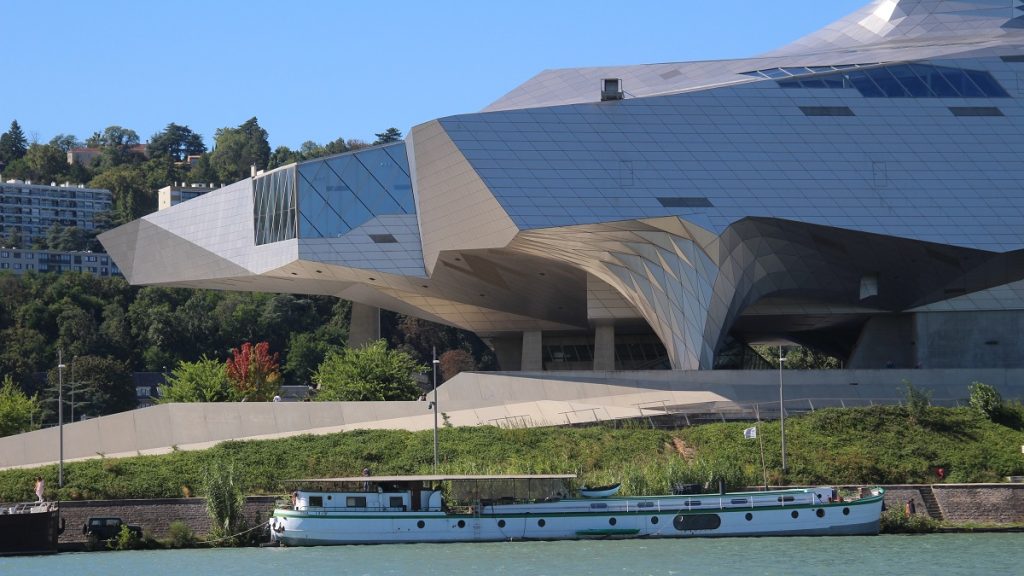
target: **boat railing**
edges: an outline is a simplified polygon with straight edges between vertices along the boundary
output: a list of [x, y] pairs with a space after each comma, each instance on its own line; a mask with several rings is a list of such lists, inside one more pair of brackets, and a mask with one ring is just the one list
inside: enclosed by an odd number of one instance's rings
[[44, 511], [48, 512], [57, 509], [57, 503], [49, 501], [41, 502], [34, 501], [30, 502], [24, 502], [0, 505], [0, 514], [21, 514]]
[[[408, 511], [407, 506], [361, 507], [337, 506], [297, 506], [295, 509], [310, 515], [321, 514], [333, 514], [341, 512], [353, 512], [357, 513], [374, 512], [404, 512]], [[432, 510], [422, 510], [426, 512]]]

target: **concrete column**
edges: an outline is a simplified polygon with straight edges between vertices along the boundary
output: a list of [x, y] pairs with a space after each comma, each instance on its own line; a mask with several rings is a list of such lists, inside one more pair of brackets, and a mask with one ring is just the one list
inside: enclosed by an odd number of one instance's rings
[[595, 371], [611, 371], [615, 369], [615, 329], [614, 324], [608, 323], [596, 324], [595, 331], [594, 364], [593, 367]]
[[521, 371], [543, 371], [542, 350], [542, 331], [524, 331], [522, 341], [522, 352]]
[[348, 341], [347, 346], [350, 348], [356, 348], [380, 338], [380, 309], [372, 306], [352, 302]]

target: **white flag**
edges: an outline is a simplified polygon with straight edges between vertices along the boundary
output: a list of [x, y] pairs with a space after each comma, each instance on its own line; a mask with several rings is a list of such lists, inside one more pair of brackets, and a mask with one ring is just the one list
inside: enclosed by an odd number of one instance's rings
[[751, 427], [744, 429], [743, 434], [745, 439], [757, 439], [757, 427]]

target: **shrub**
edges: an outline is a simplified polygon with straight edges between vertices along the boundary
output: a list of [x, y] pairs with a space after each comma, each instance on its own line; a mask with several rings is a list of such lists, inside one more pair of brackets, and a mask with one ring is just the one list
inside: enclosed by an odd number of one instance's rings
[[187, 548], [193, 546], [195, 542], [195, 536], [190, 527], [184, 521], [176, 520], [171, 523], [169, 527], [169, 539], [168, 543], [171, 548]]
[[214, 460], [206, 471], [204, 481], [204, 489], [207, 509], [212, 525], [211, 535], [223, 545], [232, 545], [236, 543], [234, 536], [244, 530], [244, 495], [235, 480], [233, 466], [223, 466]]
[[108, 542], [108, 548], [115, 550], [131, 550], [139, 548], [141, 544], [141, 540], [134, 531], [131, 530], [127, 524], [122, 524], [116, 537], [112, 539]]
[[898, 507], [894, 507], [886, 510], [882, 513], [881, 520], [881, 532], [890, 534], [907, 533], [929, 533], [937, 531], [939, 527], [939, 522], [925, 514], [915, 514], [908, 517], [903, 510]]
[[908, 413], [912, 421], [919, 424], [924, 422], [931, 399], [931, 391], [924, 388], [916, 388], [911, 382], [904, 380], [906, 403]]
[[970, 406], [979, 411], [992, 421], [1000, 414], [1003, 405], [1003, 401], [998, 391], [991, 386], [975, 380], [969, 387], [970, 395]]

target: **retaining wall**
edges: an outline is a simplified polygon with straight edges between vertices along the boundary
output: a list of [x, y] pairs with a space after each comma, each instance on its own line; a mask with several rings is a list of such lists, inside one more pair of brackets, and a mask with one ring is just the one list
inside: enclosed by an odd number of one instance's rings
[[921, 490], [930, 486], [945, 520], [956, 523], [1024, 523], [1024, 484], [1011, 483], [1007, 484], [946, 484], [924, 485], [900, 485], [886, 486], [885, 500], [887, 507], [903, 508], [908, 499], [913, 499], [918, 514], [927, 514], [927, 509], [921, 494]]
[[[81, 528], [89, 517], [118, 517], [130, 524], [141, 526], [147, 534], [157, 538], [168, 538], [170, 523], [177, 521], [184, 522], [198, 537], [209, 533], [211, 526], [203, 498], [177, 498], [170, 499], [73, 501], [61, 502], [61, 512], [66, 522], [66, 530], [60, 539], [61, 543], [86, 542]], [[940, 484], [931, 486], [946, 520], [951, 522], [1002, 523], [1024, 523], [1024, 484]], [[921, 495], [922, 485], [895, 485], [886, 487], [885, 499], [887, 506], [902, 508], [908, 499], [914, 499], [918, 514], [928, 513]], [[247, 497], [245, 517], [252, 526], [266, 521], [272, 513], [276, 498], [269, 496]]]
[[[81, 543], [87, 541], [81, 529], [89, 517], [120, 517], [125, 523], [141, 526], [145, 534], [160, 539], [168, 537], [170, 524], [176, 521], [184, 522], [197, 536], [202, 537], [210, 532], [211, 524], [203, 498], [170, 498], [164, 499], [65, 501], [60, 503], [61, 514], [65, 521], [66, 529], [60, 538], [59, 543]], [[272, 513], [276, 497], [247, 497], [244, 518], [253, 526], [266, 521]]]

